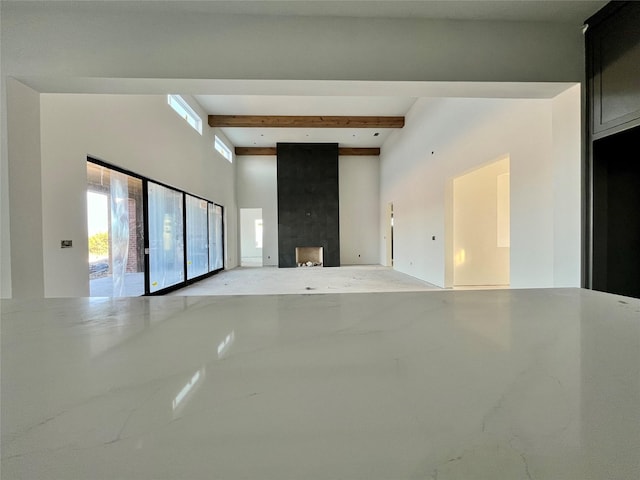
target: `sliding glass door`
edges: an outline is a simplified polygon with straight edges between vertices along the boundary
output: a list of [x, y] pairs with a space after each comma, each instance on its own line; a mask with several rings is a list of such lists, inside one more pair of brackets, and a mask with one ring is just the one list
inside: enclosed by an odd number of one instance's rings
[[87, 162], [87, 213], [89, 256], [89, 273], [90, 295], [115, 297], [144, 295], [145, 289], [143, 180], [102, 165]]
[[151, 293], [176, 285], [185, 281], [184, 255], [184, 230], [183, 193], [149, 181], [148, 188], [149, 258], [149, 289]]
[[224, 264], [223, 233], [223, 210], [221, 206], [210, 203], [208, 211], [209, 221], [209, 271], [216, 271], [222, 269]]
[[169, 289], [179, 288], [224, 268], [223, 237], [223, 208], [207, 200], [145, 178], [94, 159], [87, 159], [87, 215], [89, 254], [89, 279], [91, 296], [135, 296], [164, 293]]
[[209, 272], [208, 235], [208, 201], [186, 194], [187, 241], [187, 279], [192, 279], [203, 275]]

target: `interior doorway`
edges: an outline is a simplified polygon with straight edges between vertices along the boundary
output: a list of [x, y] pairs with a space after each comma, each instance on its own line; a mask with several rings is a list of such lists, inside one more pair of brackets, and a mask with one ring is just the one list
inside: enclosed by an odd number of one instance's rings
[[393, 261], [394, 257], [393, 250], [393, 226], [394, 222], [393, 203], [388, 203], [387, 207], [386, 216], [386, 230], [385, 234], [386, 246], [386, 266], [393, 267]]
[[637, 149], [640, 144], [640, 126], [629, 130], [595, 141], [593, 155], [593, 251], [592, 282], [594, 290], [640, 298], [640, 162], [637, 158]]
[[261, 208], [240, 208], [240, 226], [241, 248], [241, 267], [263, 267], [263, 220]]
[[506, 156], [453, 179], [452, 200], [453, 286], [509, 286], [510, 279], [510, 157]]

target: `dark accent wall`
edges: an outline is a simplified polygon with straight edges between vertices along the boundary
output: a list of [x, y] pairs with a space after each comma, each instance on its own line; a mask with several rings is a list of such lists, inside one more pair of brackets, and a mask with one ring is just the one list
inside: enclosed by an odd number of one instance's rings
[[324, 267], [340, 266], [339, 201], [338, 166], [338, 144], [302, 144], [278, 143], [277, 148], [278, 229], [279, 267], [296, 267], [295, 254], [295, 247], [323, 247]]

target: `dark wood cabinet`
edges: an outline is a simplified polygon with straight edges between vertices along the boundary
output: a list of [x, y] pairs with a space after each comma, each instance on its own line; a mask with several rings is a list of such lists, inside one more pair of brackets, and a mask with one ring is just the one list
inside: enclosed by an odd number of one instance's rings
[[612, 2], [586, 22], [590, 26], [586, 32], [588, 75], [591, 110], [591, 132], [594, 138], [600, 138], [608, 133], [613, 133], [640, 124], [640, 2]]
[[585, 286], [597, 290], [640, 298], [640, 2], [611, 2], [586, 22], [587, 98], [587, 123], [585, 185]]

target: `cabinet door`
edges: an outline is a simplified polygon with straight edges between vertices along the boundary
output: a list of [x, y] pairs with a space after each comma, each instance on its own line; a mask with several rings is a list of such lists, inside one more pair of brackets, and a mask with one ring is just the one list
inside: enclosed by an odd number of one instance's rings
[[630, 2], [619, 9], [613, 15], [594, 27], [591, 33], [591, 47], [593, 66], [592, 71], [592, 133], [596, 135], [606, 131], [629, 127], [640, 123], [640, 3]]

